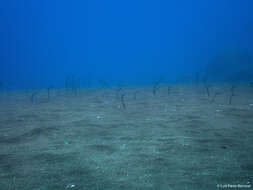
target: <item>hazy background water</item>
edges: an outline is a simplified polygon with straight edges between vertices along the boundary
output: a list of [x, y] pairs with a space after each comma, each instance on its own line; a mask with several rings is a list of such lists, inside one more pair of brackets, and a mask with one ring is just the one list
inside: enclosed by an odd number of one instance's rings
[[205, 77], [214, 80], [224, 80], [248, 81], [253, 80], [253, 60], [252, 56], [253, 44], [253, 0], [179, 0], [175, 1], [155, 0], [73, 0], [9, 0], [0, 2], [0, 22], [1, 26], [0, 39], [0, 79], [2, 86], [9, 89], [20, 88], [43, 88], [52, 85], [63, 88], [66, 76], [72, 75], [80, 79], [83, 87], [99, 86], [99, 80], [104, 80], [111, 85], [123, 84], [128, 85], [136, 85], [151, 84], [162, 75], [165, 81], [176, 81], [180, 78], [196, 77], [198, 72], [201, 79]]

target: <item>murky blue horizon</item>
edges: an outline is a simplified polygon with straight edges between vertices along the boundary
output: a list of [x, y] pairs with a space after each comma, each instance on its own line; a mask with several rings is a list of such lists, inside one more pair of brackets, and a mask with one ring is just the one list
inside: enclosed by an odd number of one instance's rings
[[0, 81], [7, 88], [41, 88], [50, 86], [63, 87], [65, 78], [70, 75], [80, 78], [83, 87], [99, 85], [99, 80], [106, 80], [108, 84], [115, 85], [122, 83], [129, 85], [151, 84], [161, 76], [167, 81], [175, 81], [186, 76], [193, 76], [199, 73], [202, 78], [208, 73], [208, 77], [217, 80], [229, 78], [246, 81], [253, 80], [253, 64], [252, 60], [253, 40], [252, 36], [253, 32], [253, 2], [249, 0], [241, 1], [229, 0], [217, 1], [186, 0], [174, 1], [135, 0], [123, 1], [110, 0], [106, 1], [97, 0], [89, 1], [58, 1], [9, 0], [0, 2], [0, 21], [1, 25], [0, 44]]

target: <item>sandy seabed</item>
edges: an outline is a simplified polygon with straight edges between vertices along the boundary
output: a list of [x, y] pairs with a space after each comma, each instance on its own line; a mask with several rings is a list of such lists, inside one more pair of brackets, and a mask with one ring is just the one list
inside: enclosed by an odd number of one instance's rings
[[[230, 105], [229, 100], [231, 84], [217, 84], [210, 87], [210, 97], [208, 97], [204, 87], [193, 85], [171, 85], [169, 94], [166, 86], [161, 86], [154, 97], [152, 93], [152, 86], [136, 87], [127, 87], [117, 93], [117, 88], [99, 89], [83, 89], [75, 95], [63, 89], [55, 89], [51, 91], [50, 101], [47, 100], [47, 90], [40, 89], [34, 98], [34, 103], [31, 102], [31, 96], [34, 91], [20, 91], [2, 92], [0, 96], [0, 190], [61, 190], [66, 189], [83, 190], [210, 190], [229, 187], [228, 185], [240, 185], [249, 189], [253, 187], [253, 89], [246, 84], [236, 85], [235, 92]], [[121, 93], [125, 93], [124, 100], [127, 109], [124, 109], [121, 99]]]

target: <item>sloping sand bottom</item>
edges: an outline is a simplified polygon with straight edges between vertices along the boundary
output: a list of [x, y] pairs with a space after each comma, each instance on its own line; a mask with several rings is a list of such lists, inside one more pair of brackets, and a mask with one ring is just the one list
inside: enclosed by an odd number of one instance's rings
[[[0, 95], [0, 190], [61, 190], [65, 189], [82, 190], [178, 190], [217, 189], [217, 185], [245, 185], [253, 183], [253, 105], [253, 89], [245, 85], [237, 85], [231, 104], [229, 106], [230, 85], [214, 85], [210, 90], [210, 98], [202, 86], [186, 85], [171, 85], [169, 95], [166, 86], [160, 87], [155, 97], [152, 93], [152, 87], [135, 87], [124, 88], [125, 97], [119, 96], [123, 91], [117, 93], [117, 89], [92, 89], [82, 90], [76, 96], [62, 89], [53, 90], [49, 102], [47, 100], [47, 94], [45, 90], [40, 90], [34, 99], [34, 104], [30, 100], [33, 92], [26, 91], [12, 92], [5, 92]], [[122, 98], [127, 108], [123, 109]]]

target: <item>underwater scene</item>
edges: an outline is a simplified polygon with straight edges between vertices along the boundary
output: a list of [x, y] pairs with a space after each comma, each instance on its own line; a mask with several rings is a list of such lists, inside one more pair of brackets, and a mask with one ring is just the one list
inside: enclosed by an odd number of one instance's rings
[[180, 0], [176, 1], [154, 0], [130, 0], [126, 1], [112, 0], [77, 0], [73, 1], [59, 0], [11, 0], [0, 2], [0, 155], [0, 190], [203, 190], [226, 189], [253, 189], [253, 1], [249, 0]]

